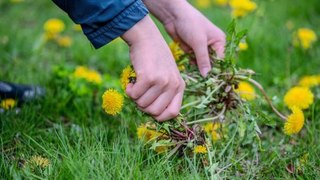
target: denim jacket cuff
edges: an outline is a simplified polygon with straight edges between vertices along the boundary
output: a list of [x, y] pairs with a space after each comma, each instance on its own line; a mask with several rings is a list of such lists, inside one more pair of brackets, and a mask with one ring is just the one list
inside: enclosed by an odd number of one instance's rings
[[97, 49], [107, 44], [116, 38], [122, 35], [128, 30], [131, 28], [148, 14], [148, 10], [147, 9], [141, 0], [137, 0], [124, 10], [111, 21], [101, 27], [94, 32], [90, 33], [91, 34], [86, 34], [87, 37], [96, 49]]

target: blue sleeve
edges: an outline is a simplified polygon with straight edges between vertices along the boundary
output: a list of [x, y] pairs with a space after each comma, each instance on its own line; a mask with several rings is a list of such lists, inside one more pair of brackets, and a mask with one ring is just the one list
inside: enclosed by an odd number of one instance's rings
[[67, 13], [74, 22], [81, 25], [84, 33], [93, 45], [96, 48], [100, 48], [114, 39], [122, 35], [133, 26], [142, 19], [149, 13], [147, 9], [141, 0], [53, 0], [55, 4]]

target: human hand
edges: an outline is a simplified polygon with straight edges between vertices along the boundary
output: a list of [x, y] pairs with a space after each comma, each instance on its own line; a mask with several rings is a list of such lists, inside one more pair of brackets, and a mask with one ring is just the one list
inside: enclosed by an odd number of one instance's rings
[[167, 31], [174, 41], [176, 41], [180, 43], [182, 49], [187, 52], [193, 51], [195, 53], [197, 64], [201, 74], [205, 77], [210, 70], [211, 70], [211, 66], [209, 56], [208, 47], [212, 47], [216, 54], [219, 58], [223, 58], [226, 40], [225, 39], [225, 35], [223, 31], [213, 24], [204, 16], [186, 1], [182, 0], [143, 0], [153, 14], [163, 23]]
[[126, 89], [126, 93], [135, 101], [141, 110], [152, 115], [157, 121], [163, 121], [171, 119], [177, 116], [180, 110], [185, 86], [184, 82], [181, 77], [174, 60], [169, 48], [149, 16], [147, 16], [125, 33], [122, 37], [128, 44], [130, 48], [130, 58], [137, 76], [137, 80], [135, 84], [129, 84]]

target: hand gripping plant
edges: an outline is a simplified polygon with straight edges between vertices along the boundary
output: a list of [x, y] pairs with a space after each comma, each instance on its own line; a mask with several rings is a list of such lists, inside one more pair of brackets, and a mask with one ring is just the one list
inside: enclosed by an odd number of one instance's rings
[[[195, 154], [200, 154], [204, 160], [207, 159], [206, 153], [210, 156], [210, 149], [213, 140], [221, 138], [222, 134], [217, 132], [217, 129], [223, 127], [222, 122], [234, 121], [244, 116], [250, 115], [250, 109], [247, 102], [241, 96], [237, 91], [240, 81], [246, 81], [257, 87], [262, 93], [271, 107], [283, 120], [287, 118], [276, 110], [267, 96], [260, 84], [251, 78], [255, 73], [249, 69], [238, 69], [235, 64], [237, 47], [240, 41], [246, 35], [245, 31], [237, 33], [234, 22], [229, 26], [225, 56], [224, 60], [217, 58], [212, 50], [210, 50], [210, 56], [212, 68], [207, 77], [203, 78], [198, 71], [196, 66], [189, 62], [194, 58], [194, 54], [180, 54], [176, 62], [186, 83], [186, 87], [183, 106], [180, 115], [174, 119], [160, 123], [153, 120], [141, 125], [137, 130], [138, 137], [145, 142], [146, 145], [157, 152], [166, 154], [168, 158], [174, 156], [191, 156]], [[122, 78], [123, 84], [132, 83], [136, 83], [135, 74], [131, 66], [124, 70]], [[252, 121], [254, 127], [253, 131], [260, 131], [255, 121]]]

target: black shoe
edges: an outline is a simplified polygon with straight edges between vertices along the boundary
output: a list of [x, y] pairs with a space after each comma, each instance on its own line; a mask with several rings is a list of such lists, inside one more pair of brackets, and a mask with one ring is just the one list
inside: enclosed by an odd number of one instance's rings
[[15, 84], [2, 81], [0, 81], [0, 99], [14, 99], [18, 101], [19, 103], [22, 102], [30, 102], [30, 101], [38, 99], [44, 96], [45, 94], [45, 89], [38, 86], [26, 85]]

